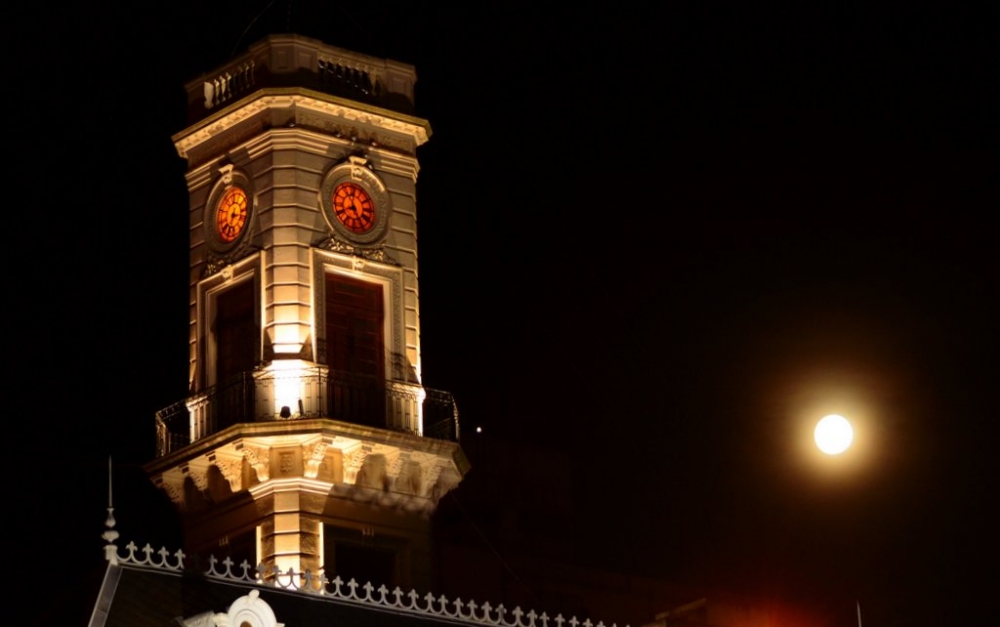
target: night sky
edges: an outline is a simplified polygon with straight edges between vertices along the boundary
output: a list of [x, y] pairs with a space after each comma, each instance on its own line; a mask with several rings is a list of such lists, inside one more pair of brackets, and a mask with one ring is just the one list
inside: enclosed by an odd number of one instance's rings
[[[154, 411], [186, 396], [187, 204], [184, 170], [169, 137], [185, 127], [184, 85], [269, 33], [295, 31], [338, 46], [414, 64], [418, 70], [417, 113], [430, 121], [434, 136], [417, 154], [424, 384], [455, 393], [470, 454], [489, 439], [551, 451], [572, 466], [576, 552], [591, 566], [740, 591], [863, 605], [866, 626], [970, 624], [995, 617], [997, 466], [998, 295], [996, 231], [1000, 165], [997, 15], [963, 9], [740, 7], [683, 2], [648, 8], [619, 3], [555, 10], [528, 3], [492, 3], [430, 8], [257, 0], [112, 9], [82, 4], [57, 12], [24, 7], [12, 22], [6, 79], [9, 193], [8, 291], [15, 406], [8, 456], [26, 552], [48, 555], [71, 582], [74, 571], [100, 568], [108, 454], [115, 455], [119, 527], [138, 541], [175, 542], [176, 522], [140, 467], [153, 457]], [[855, 421], [857, 446], [841, 458], [820, 458], [811, 447], [812, 424], [831, 411]]]

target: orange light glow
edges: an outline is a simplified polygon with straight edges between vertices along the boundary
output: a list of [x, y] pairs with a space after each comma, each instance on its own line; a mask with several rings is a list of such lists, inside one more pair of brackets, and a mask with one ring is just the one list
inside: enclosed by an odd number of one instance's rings
[[358, 184], [351, 182], [341, 182], [334, 190], [332, 196], [332, 203], [334, 212], [339, 221], [347, 228], [354, 233], [365, 233], [373, 227], [375, 222], [375, 207], [370, 195]]
[[248, 198], [245, 191], [235, 186], [227, 189], [217, 206], [217, 223], [218, 233], [223, 242], [229, 243], [235, 241], [243, 231], [248, 215]]

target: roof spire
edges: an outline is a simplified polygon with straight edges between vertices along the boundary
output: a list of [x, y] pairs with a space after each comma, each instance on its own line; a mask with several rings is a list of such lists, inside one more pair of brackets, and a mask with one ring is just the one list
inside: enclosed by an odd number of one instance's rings
[[109, 543], [104, 547], [106, 560], [114, 565], [118, 565], [117, 547], [113, 542], [119, 537], [119, 533], [114, 529], [116, 522], [113, 515], [112, 467], [112, 459], [109, 454], [108, 467], [108, 516], [105, 522], [106, 529], [101, 537]]

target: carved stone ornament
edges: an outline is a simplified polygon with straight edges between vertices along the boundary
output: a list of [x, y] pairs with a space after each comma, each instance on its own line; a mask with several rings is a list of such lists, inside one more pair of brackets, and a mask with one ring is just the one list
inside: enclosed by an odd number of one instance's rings
[[207, 460], [200, 459], [196, 461], [192, 460], [186, 464], [181, 466], [181, 470], [186, 477], [191, 479], [193, 483], [199, 491], [206, 492], [209, 487], [207, 472], [208, 466]]
[[209, 458], [229, 484], [230, 488], [233, 492], [237, 492], [241, 489], [242, 483], [242, 459], [225, 456], [214, 455]]
[[202, 278], [206, 278], [223, 271], [240, 261], [258, 252], [258, 247], [250, 245], [250, 238], [246, 238], [242, 245], [238, 246], [228, 254], [220, 255], [209, 251], [206, 256], [206, 261], [202, 271]]
[[349, 451], [345, 451], [343, 458], [343, 470], [344, 482], [348, 484], [355, 484], [358, 474], [364, 463], [371, 449], [362, 445], [358, 445]]
[[158, 487], [166, 492], [169, 499], [178, 507], [183, 507], [184, 503], [183, 480], [183, 475], [179, 472], [175, 471], [170, 473], [165, 473], [153, 478], [154, 484]]
[[305, 465], [304, 476], [313, 479], [317, 478], [319, 472], [325, 459], [326, 451], [330, 444], [329, 440], [323, 440], [311, 446], [311, 450], [307, 447], [305, 453]]
[[220, 167], [218, 171], [219, 172], [222, 183], [226, 185], [231, 185], [233, 181], [233, 174], [234, 166], [231, 164], [227, 164]]
[[335, 235], [318, 243], [315, 247], [343, 254], [356, 256], [366, 260], [378, 262], [399, 267], [401, 264], [385, 252], [381, 245], [374, 248], [357, 246], [346, 241]]
[[259, 482], [267, 481], [270, 477], [270, 467], [269, 450], [264, 448], [243, 444], [236, 447], [241, 451], [255, 473]]
[[414, 141], [405, 141], [401, 136], [339, 122], [331, 119], [327, 115], [311, 114], [307, 111], [302, 110], [298, 113], [297, 124], [302, 127], [318, 129], [339, 139], [349, 140], [353, 143], [367, 146], [387, 148], [406, 154], [413, 154]]
[[276, 617], [271, 607], [264, 600], [260, 598], [258, 590], [250, 590], [249, 594], [238, 598], [231, 605], [226, 613], [219, 613], [207, 612], [184, 619], [177, 620], [185, 627], [234, 627], [238, 626], [259, 627], [284, 627], [283, 623], [277, 622]]

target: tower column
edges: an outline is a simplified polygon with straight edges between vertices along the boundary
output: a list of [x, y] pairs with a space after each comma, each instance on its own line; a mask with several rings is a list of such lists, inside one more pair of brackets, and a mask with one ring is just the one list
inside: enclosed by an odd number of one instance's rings
[[297, 479], [285, 480], [271, 480], [251, 491], [259, 511], [264, 513], [259, 529], [259, 561], [269, 570], [276, 568], [282, 573], [292, 572], [301, 574], [307, 571], [317, 576], [323, 566], [322, 525], [319, 518], [321, 511], [315, 511], [317, 504], [321, 504], [327, 497], [331, 486], [324, 482]]

